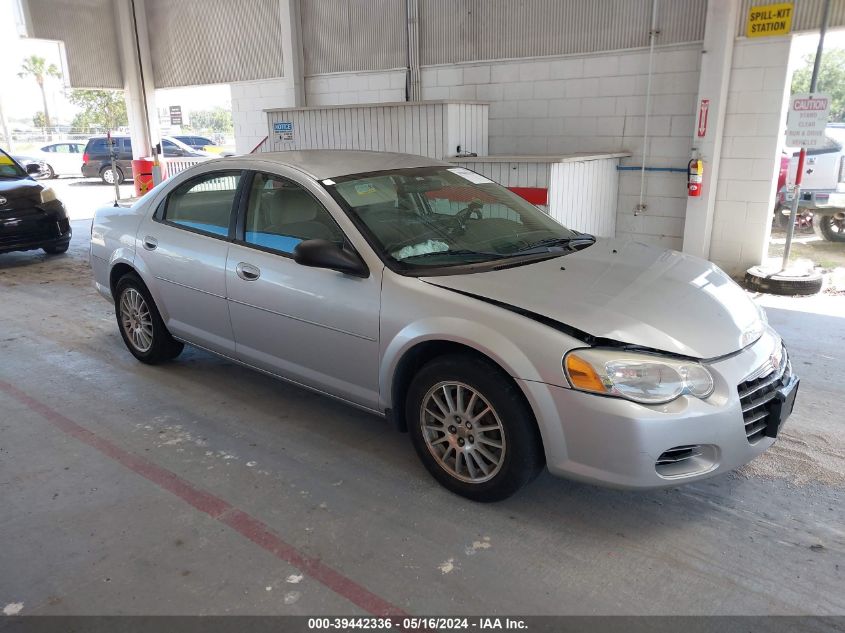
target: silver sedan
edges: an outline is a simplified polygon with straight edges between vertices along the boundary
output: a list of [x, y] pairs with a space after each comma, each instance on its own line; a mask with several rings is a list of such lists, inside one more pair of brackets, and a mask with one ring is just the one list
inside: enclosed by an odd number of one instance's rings
[[210, 160], [169, 179], [130, 208], [100, 208], [92, 225], [91, 260], [97, 290], [115, 304], [117, 324], [128, 349], [140, 362], [159, 363], [176, 358], [187, 343], [391, 419], [399, 430], [407, 431], [425, 467], [444, 487], [474, 500], [505, 499], [534, 478], [544, 466], [557, 475], [621, 488], [653, 488], [693, 481], [737, 468], [770, 447], [792, 409], [798, 384], [780, 337], [768, 325], [764, 314], [728, 276], [708, 261], [630, 241], [597, 239], [561, 225], [505, 188], [470, 170], [418, 156], [354, 151], [300, 151]]

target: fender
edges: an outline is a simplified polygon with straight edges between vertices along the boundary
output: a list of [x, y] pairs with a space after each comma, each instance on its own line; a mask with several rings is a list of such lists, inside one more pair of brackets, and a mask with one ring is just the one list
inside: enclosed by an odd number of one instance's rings
[[399, 363], [406, 353], [418, 344], [430, 341], [444, 341], [457, 343], [474, 349], [494, 361], [512, 377], [518, 380], [541, 381], [541, 374], [529, 357], [509, 339], [497, 331], [481, 323], [458, 317], [432, 317], [411, 323], [398, 332], [383, 352], [379, 378], [381, 407], [389, 410], [392, 406], [392, 394], [393, 380]]

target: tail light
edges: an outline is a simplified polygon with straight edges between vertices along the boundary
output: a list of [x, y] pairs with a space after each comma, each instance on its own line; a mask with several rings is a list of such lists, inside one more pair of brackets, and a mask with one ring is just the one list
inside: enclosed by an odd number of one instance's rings
[[90, 159], [88, 153], [83, 153], [83, 155], [82, 159], [83, 163], [88, 163]]

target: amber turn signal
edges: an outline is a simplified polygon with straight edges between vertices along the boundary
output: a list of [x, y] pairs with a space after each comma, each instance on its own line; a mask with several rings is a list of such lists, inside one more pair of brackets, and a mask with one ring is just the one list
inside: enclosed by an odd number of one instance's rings
[[566, 370], [573, 387], [586, 391], [602, 393], [609, 392], [591, 365], [574, 354], [569, 354], [566, 358]]

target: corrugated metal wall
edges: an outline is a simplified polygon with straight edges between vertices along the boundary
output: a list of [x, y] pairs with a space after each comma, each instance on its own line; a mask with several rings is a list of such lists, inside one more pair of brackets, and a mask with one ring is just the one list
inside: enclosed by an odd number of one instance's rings
[[406, 48], [407, 36], [404, 0], [303, 0], [301, 7], [302, 38], [304, 49], [305, 75], [335, 72], [389, 69], [405, 67], [407, 56]]
[[[582, 53], [647, 46], [652, 2], [648, 0], [420, 0], [420, 16], [421, 62], [425, 65], [468, 61]], [[703, 40], [706, 5], [706, 0], [661, 0], [658, 11], [660, 32], [658, 43], [665, 44]]]
[[123, 85], [118, 46], [116, 38], [114, 9], [111, 0], [28, 0], [29, 14], [31, 18], [29, 25], [31, 37], [43, 39], [64, 41], [67, 52], [67, 79], [73, 88], [108, 88], [123, 89]]
[[235, 82], [284, 76], [280, 6], [277, 0], [167, 0], [145, 0], [155, 85], [159, 88]]
[[[354, 149], [410, 153], [440, 159], [454, 154], [454, 145], [459, 144], [480, 154], [487, 154], [486, 122], [489, 108], [487, 104], [463, 104], [439, 102], [409, 102], [386, 105], [328, 106], [324, 108], [307, 108], [274, 110], [268, 112], [269, 151], [303, 149]], [[292, 123], [292, 138], [283, 141], [274, 130], [274, 123]]]
[[[422, 65], [580, 53], [647, 46], [652, 0], [419, 0], [420, 60]], [[407, 62], [404, 0], [302, 0], [302, 19], [306, 74], [403, 68]], [[706, 0], [660, 0], [660, 45], [703, 40]]]
[[[795, 0], [792, 28], [792, 32], [818, 30], [821, 24], [824, 0]], [[746, 31], [746, 22], [749, 8], [754, 6], [774, 4], [777, 0], [741, 0], [739, 22], [737, 36], [744, 36]], [[829, 27], [835, 27], [845, 26], [845, 0], [831, 0]]]

